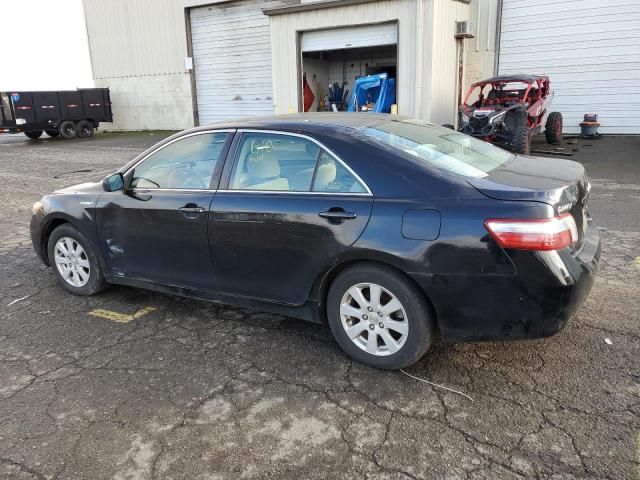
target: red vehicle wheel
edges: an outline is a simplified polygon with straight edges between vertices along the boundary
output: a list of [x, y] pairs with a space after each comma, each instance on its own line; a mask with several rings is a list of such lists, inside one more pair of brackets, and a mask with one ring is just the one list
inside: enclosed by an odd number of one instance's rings
[[562, 114], [559, 112], [553, 112], [548, 115], [545, 127], [545, 134], [546, 140], [548, 144], [555, 144], [559, 143], [562, 139], [562, 133], [563, 125]]

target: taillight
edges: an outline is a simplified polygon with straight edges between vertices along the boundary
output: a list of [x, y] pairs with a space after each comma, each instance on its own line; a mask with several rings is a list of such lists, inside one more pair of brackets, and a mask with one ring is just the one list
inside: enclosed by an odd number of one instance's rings
[[558, 250], [575, 244], [578, 239], [578, 232], [576, 224], [570, 213], [565, 213], [559, 216], [543, 219], [489, 219], [485, 221], [485, 226], [495, 241], [503, 248], [541, 251]]

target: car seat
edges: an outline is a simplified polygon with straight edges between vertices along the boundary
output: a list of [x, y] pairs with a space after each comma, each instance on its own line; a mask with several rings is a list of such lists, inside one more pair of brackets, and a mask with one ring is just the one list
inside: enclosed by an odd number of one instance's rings
[[272, 151], [262, 151], [250, 155], [247, 165], [247, 170], [250, 178], [248, 188], [256, 190], [289, 190], [289, 183], [287, 179], [280, 176], [280, 166], [276, 154]]

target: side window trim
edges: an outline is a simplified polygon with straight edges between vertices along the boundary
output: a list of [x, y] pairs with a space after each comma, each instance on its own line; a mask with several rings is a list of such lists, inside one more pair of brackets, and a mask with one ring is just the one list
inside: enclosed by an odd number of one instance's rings
[[133, 187], [133, 191], [153, 191], [157, 192], [168, 191], [174, 192], [181, 191], [191, 192], [204, 191], [216, 191], [220, 181], [222, 169], [226, 163], [228, 154], [233, 140], [235, 137], [236, 129], [221, 129], [219, 130], [213, 129], [194, 132], [177, 137], [159, 146], [159, 147], [148, 153], [123, 173], [125, 180], [125, 184], [129, 183], [136, 168], [153, 155], [172, 144], [189, 137], [207, 134], [225, 133], [229, 134], [220, 153], [220, 157], [216, 164], [209, 184], [209, 188], [205, 189], [162, 188], [144, 187], [145, 188]]
[[[254, 129], [237, 129], [231, 146], [228, 152], [221, 178], [218, 191], [228, 193], [240, 192], [245, 193], [267, 193], [279, 195], [286, 194], [336, 195], [353, 196], [373, 196], [373, 193], [367, 184], [352, 168], [330, 149], [313, 137], [303, 134], [292, 132], [272, 130]], [[241, 139], [244, 133], [263, 133], [287, 136], [292, 136], [302, 138], [311, 141], [320, 147], [314, 171], [313, 177], [309, 191], [255, 190], [230, 189], [229, 185], [238, 147]], [[366, 191], [361, 193], [353, 192], [317, 192], [312, 190], [319, 162], [318, 161], [323, 150], [331, 156], [338, 162], [362, 184]]]

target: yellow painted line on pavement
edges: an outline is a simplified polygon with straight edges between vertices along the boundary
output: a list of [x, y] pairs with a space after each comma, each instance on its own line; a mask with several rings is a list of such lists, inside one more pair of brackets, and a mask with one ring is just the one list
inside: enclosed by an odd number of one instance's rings
[[133, 314], [125, 314], [109, 310], [101, 309], [95, 309], [88, 312], [88, 314], [97, 317], [119, 323], [128, 323], [156, 310], [155, 307], [148, 306], [139, 310]]
[[636, 256], [638, 257], [635, 257], [634, 262], [636, 267], [640, 269], [640, 256]]

